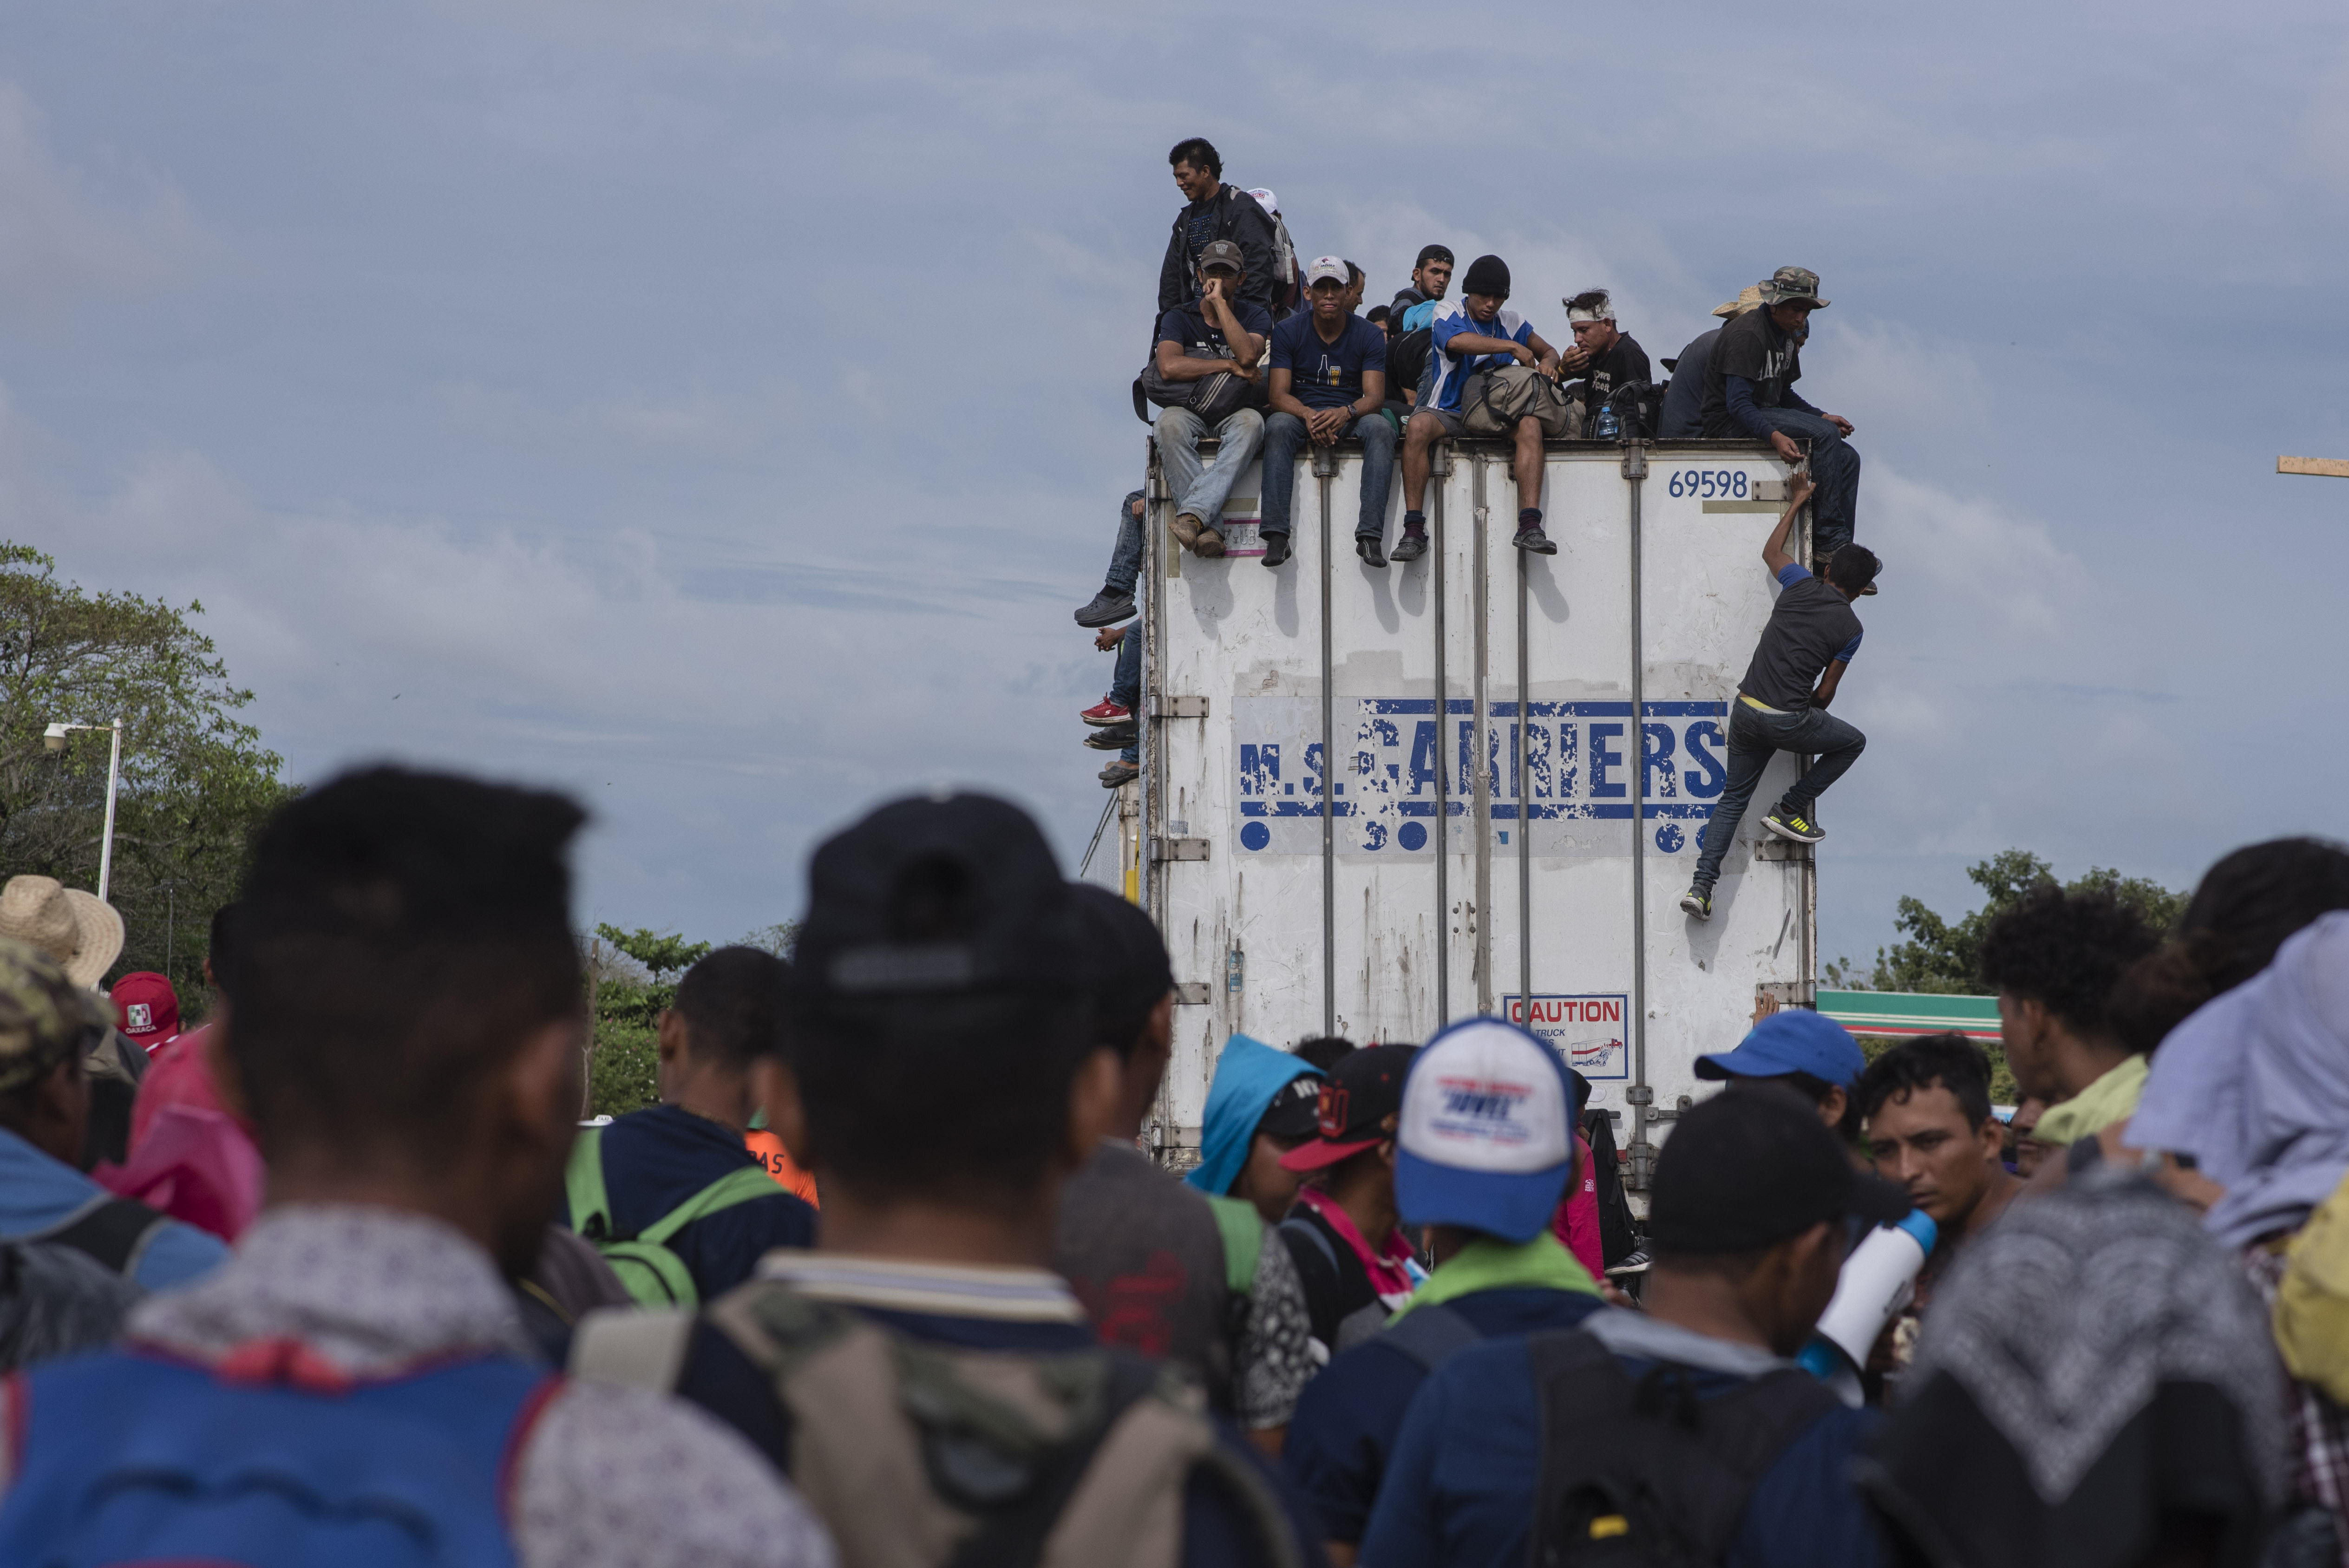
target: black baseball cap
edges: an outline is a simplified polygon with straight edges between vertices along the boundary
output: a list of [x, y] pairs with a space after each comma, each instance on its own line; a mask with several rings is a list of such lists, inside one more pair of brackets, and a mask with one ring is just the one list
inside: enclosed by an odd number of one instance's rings
[[1283, 1169], [1298, 1171], [1320, 1170], [1394, 1137], [1399, 1124], [1403, 1085], [1418, 1047], [1386, 1044], [1356, 1049], [1337, 1062], [1319, 1087], [1316, 1139], [1291, 1150], [1281, 1159]]
[[1018, 991], [1064, 995], [1085, 992], [1091, 982], [1082, 918], [1051, 851], [1032, 820], [1020, 809], [992, 796], [942, 792], [887, 803], [819, 847], [810, 865], [808, 911], [799, 935], [790, 986], [794, 997], [815, 1004], [931, 998]]
[[1432, 260], [1440, 261], [1447, 264], [1454, 263], [1454, 255], [1449, 248], [1439, 243], [1432, 243], [1423, 247], [1414, 264], [1415, 271]]
[[1301, 1073], [1277, 1090], [1257, 1125], [1256, 1132], [1287, 1141], [1300, 1141], [1315, 1137], [1319, 1130], [1319, 1101], [1323, 1079], [1319, 1072]]
[[1913, 1206], [1904, 1189], [1855, 1169], [1812, 1105], [1789, 1089], [1758, 1081], [1735, 1093], [1716, 1096], [1682, 1114], [1658, 1159], [1651, 1195], [1651, 1239], [1659, 1254], [1714, 1254], [1768, 1248], [1820, 1222], [1853, 1216], [1878, 1224], [1904, 1219]]
[[[1174, 988], [1174, 982], [1165, 945], [1153, 919], [1137, 905], [1099, 885], [1081, 882], [1069, 884], [1088, 950], [1089, 974], [1096, 1026], [1102, 1029], [1130, 1030]], [[1131, 1035], [1122, 1039], [1104, 1038], [1100, 1042], [1123, 1053], [1134, 1043]]]

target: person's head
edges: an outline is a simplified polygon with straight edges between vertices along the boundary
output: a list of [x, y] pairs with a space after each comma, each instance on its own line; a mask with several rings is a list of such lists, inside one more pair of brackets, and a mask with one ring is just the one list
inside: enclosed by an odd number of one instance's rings
[[1427, 299], [1435, 300], [1444, 298], [1455, 265], [1454, 253], [1440, 243], [1423, 246], [1417, 258], [1412, 275], [1413, 284]]
[[225, 999], [226, 994], [223, 977], [231, 966], [231, 956], [236, 939], [237, 903], [233, 901], [222, 905], [215, 911], [209, 924], [207, 950], [202, 971], [205, 983]]
[[1134, 1137], [1156, 1096], [1171, 1056], [1174, 982], [1164, 941], [1150, 916], [1135, 904], [1099, 886], [1082, 882], [1071, 884], [1088, 952], [1095, 1043], [1115, 1053], [1122, 1066], [1123, 1087], [1115, 1136]]
[[1019, 809], [988, 796], [940, 792], [889, 802], [821, 845], [810, 863], [808, 902], [786, 995], [783, 1060], [761, 1067], [761, 1097], [781, 1141], [823, 1182], [828, 1224], [842, 1206], [868, 1214], [914, 1205], [1047, 1227], [1059, 1186], [1114, 1121], [1123, 1078], [1117, 1056], [1096, 1040], [1082, 918], [1035, 823]]
[[1239, 246], [1232, 241], [1213, 241], [1202, 249], [1197, 263], [1197, 274], [1204, 293], [1211, 283], [1218, 285], [1226, 300], [1237, 300], [1245, 274], [1244, 257]]
[[0, 937], [0, 1127], [67, 1166], [80, 1163], [89, 1110], [89, 1086], [83, 1061], [111, 1023], [104, 998], [74, 980], [51, 955], [21, 942]]
[[1608, 290], [1591, 289], [1563, 300], [1577, 346], [1597, 359], [1610, 351], [1621, 335], [1617, 326], [1615, 310]]
[[2013, 1145], [2014, 1171], [2018, 1176], [2026, 1179], [2033, 1175], [2044, 1151], [2044, 1147], [2033, 1135], [2040, 1118], [2047, 1108], [2047, 1102], [2037, 1097], [2026, 1096], [2016, 1106], [2008, 1122], [2008, 1130]]
[[1840, 546], [1830, 557], [1826, 566], [1828, 583], [1847, 599], [1857, 599], [1875, 581], [1881, 569], [1880, 560], [1866, 547], [1854, 542]]
[[1798, 1352], [1833, 1295], [1843, 1257], [1847, 1217], [1887, 1224], [1905, 1217], [1911, 1206], [1898, 1188], [1856, 1171], [1810, 1105], [1775, 1084], [1758, 1083], [1710, 1099], [1682, 1114], [1657, 1160], [1651, 1196], [1650, 1309], [1665, 1319], [1691, 1305], [1739, 1319], [1754, 1336], [1782, 1357]]
[[1959, 1034], [1946, 1033], [1900, 1042], [1871, 1062], [1860, 1080], [1857, 1099], [1867, 1120], [1868, 1145], [1878, 1175], [1904, 1186], [1912, 1202], [1945, 1230], [1965, 1227], [1994, 1181], [2002, 1179], [2004, 1130], [1991, 1109], [1989, 1061], [1981, 1047]]
[[1344, 294], [1345, 309], [1350, 313], [1360, 308], [1366, 291], [1367, 278], [1362, 269], [1350, 261], [1343, 261], [1348, 275]]
[[1413, 1058], [1403, 1089], [1397, 1134], [1394, 1191], [1397, 1210], [1405, 1223], [1486, 1235], [1518, 1245], [1546, 1231], [1572, 1176], [1577, 1158], [1573, 1084], [1559, 1055], [1521, 1026], [1488, 1016], [1454, 1024], [1433, 1037]]
[[282, 807], [258, 835], [243, 885], [225, 989], [233, 1003], [223, 1053], [278, 1191], [394, 1193], [470, 1231], [514, 1274], [533, 1262], [557, 1196], [579, 1109], [585, 1028], [581, 962], [570, 923], [568, 848], [585, 814], [564, 796], [381, 766], [344, 775]]
[[1729, 1082], [1733, 1086], [1764, 1080], [1797, 1094], [1814, 1106], [1817, 1119], [1849, 1144], [1858, 1141], [1861, 1120], [1855, 1092], [1866, 1063], [1864, 1054], [1842, 1026], [1808, 1008], [1787, 1008], [1767, 1016], [1756, 1023], [1734, 1050], [1697, 1057], [1694, 1073], [1701, 1079]]
[[1388, 305], [1373, 306], [1366, 315], [1365, 318], [1368, 322], [1392, 335], [1392, 324], [1394, 315]]
[[130, 1040], [150, 1053], [181, 1033], [181, 1016], [177, 995], [167, 975], [145, 971], [127, 974], [115, 982], [109, 994], [115, 1008], [118, 1028]]
[[1759, 286], [1761, 301], [1769, 310], [1774, 323], [1783, 331], [1800, 335], [1806, 332], [1809, 316], [1815, 310], [1826, 308], [1829, 302], [1819, 296], [1820, 283], [1817, 273], [1800, 267], [1782, 266]]
[[2151, 1053], [2175, 1026], [2209, 1000], [2242, 984], [2268, 966], [2283, 941], [2330, 911], [2349, 908], [2349, 848], [2313, 838], [2293, 838], [2247, 846], [2222, 857], [2203, 877], [2171, 940], [2131, 967], [2117, 985], [2110, 1006], [2115, 1028], [2129, 1049]]
[[1349, 298], [1352, 292], [1348, 263], [1333, 255], [1316, 258], [1308, 265], [1305, 274], [1309, 302], [1317, 325], [1332, 330], [1350, 312]]
[[65, 888], [56, 878], [28, 874], [11, 877], [0, 890], [0, 939], [15, 940], [47, 955], [79, 985], [95, 986], [119, 955], [125, 940], [121, 916], [109, 904], [86, 891]]
[[1276, 1091], [1253, 1130], [1242, 1163], [1226, 1193], [1252, 1203], [1268, 1223], [1277, 1223], [1293, 1205], [1304, 1176], [1283, 1163], [1287, 1155], [1316, 1138], [1319, 1129], [1318, 1110], [1322, 1078], [1315, 1073], [1293, 1078]]
[[750, 1081], [755, 1064], [777, 1049], [780, 991], [789, 969], [782, 959], [762, 949], [734, 945], [709, 953], [689, 968], [679, 982], [673, 1004], [660, 1015], [657, 1029], [658, 1092], [661, 1100], [739, 1129], [746, 1127], [755, 1106]]
[[1471, 263], [1463, 279], [1463, 304], [1469, 317], [1480, 323], [1491, 321], [1509, 297], [1512, 278], [1506, 264], [1499, 256], [1487, 254]]
[[1220, 182], [1221, 168], [1220, 158], [1213, 145], [1205, 139], [1193, 137], [1180, 141], [1170, 150], [1169, 160], [1174, 179], [1187, 201], [1195, 201], [1215, 194]]
[[2122, 1049], [2107, 1009], [2122, 974], [2156, 947], [2158, 936], [2137, 913], [2105, 890], [2069, 892], [2050, 883], [2033, 892], [1992, 920], [1982, 938], [1978, 962], [1984, 981], [1997, 991], [2007, 1061], [2021, 1090], [2055, 1103], [2080, 1092], [2102, 1069], [2087, 1071], [2073, 1045], [2084, 1045], [2101, 1054]]
[[1340, 1061], [1358, 1048], [1351, 1040], [1339, 1037], [1318, 1037], [1300, 1041], [1295, 1047], [1294, 1054], [1326, 1074]]
[[1342, 1057], [1319, 1087], [1317, 1109], [1317, 1138], [1290, 1150], [1280, 1161], [1285, 1169], [1304, 1177], [1317, 1177], [1330, 1193], [1341, 1197], [1351, 1191], [1392, 1188], [1403, 1086], [1417, 1047], [1400, 1044], [1361, 1047]]

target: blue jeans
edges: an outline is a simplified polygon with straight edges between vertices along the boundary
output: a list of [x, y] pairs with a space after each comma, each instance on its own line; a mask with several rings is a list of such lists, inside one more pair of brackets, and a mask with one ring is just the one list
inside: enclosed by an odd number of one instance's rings
[[1730, 708], [1726, 784], [1704, 830], [1692, 884], [1708, 892], [1717, 881], [1723, 861], [1765, 767], [1778, 750], [1815, 755], [1817, 759], [1780, 799], [1781, 810], [1813, 817], [1816, 797], [1842, 776], [1865, 749], [1866, 737], [1857, 727], [1816, 707], [1795, 713], [1771, 714], [1757, 711], [1740, 699], [1733, 699]]
[[1215, 429], [1221, 444], [1212, 465], [1202, 465], [1195, 448], [1206, 427], [1190, 408], [1164, 408], [1155, 426], [1160, 454], [1177, 513], [1191, 515], [1208, 526], [1220, 528], [1224, 506], [1236, 481], [1257, 453], [1264, 435], [1264, 418], [1255, 409], [1241, 409], [1226, 418]]
[[1142, 519], [1133, 514], [1135, 506], [1143, 500], [1143, 491], [1138, 490], [1129, 493], [1120, 504], [1116, 541], [1106, 580], [1107, 584], [1130, 596], [1135, 590], [1143, 551], [1143, 535]]
[[1799, 440], [1810, 441], [1810, 474], [1816, 488], [1813, 501], [1813, 557], [1818, 575], [1824, 576], [1826, 565], [1835, 551], [1855, 540], [1857, 490], [1862, 460], [1837, 429], [1819, 416], [1791, 408], [1756, 407], [1756, 411], [1772, 428]]
[[[1291, 530], [1297, 456], [1310, 445], [1304, 420], [1286, 412], [1273, 412], [1265, 421], [1262, 511], [1262, 532], [1288, 534]], [[1382, 415], [1373, 414], [1354, 418], [1340, 433], [1361, 441], [1363, 455], [1357, 538], [1377, 538], [1383, 536], [1386, 509], [1395, 459], [1395, 428]]]
[[[1118, 648], [1110, 700], [1135, 714], [1138, 734], [1138, 711], [1141, 696], [1141, 659], [1143, 634], [1139, 620], [1128, 624]], [[1123, 761], [1138, 762], [1138, 744], [1125, 747], [1120, 754]]]

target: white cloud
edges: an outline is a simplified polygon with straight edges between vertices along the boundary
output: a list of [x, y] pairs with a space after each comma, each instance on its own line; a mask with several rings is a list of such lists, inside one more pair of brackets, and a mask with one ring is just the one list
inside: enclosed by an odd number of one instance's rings
[[185, 198], [173, 185], [142, 166], [112, 167], [103, 173], [63, 160], [52, 146], [44, 117], [30, 97], [16, 84], [0, 82], [0, 317], [40, 324], [83, 297], [150, 286], [176, 275], [202, 249], [202, 232]]

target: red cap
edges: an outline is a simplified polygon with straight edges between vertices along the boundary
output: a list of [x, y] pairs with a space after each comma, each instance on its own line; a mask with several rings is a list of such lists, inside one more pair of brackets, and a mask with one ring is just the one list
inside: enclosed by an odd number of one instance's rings
[[166, 975], [152, 972], [135, 972], [119, 978], [109, 994], [118, 1013], [118, 1026], [121, 1032], [150, 1052], [181, 1034], [179, 1006], [174, 989]]

